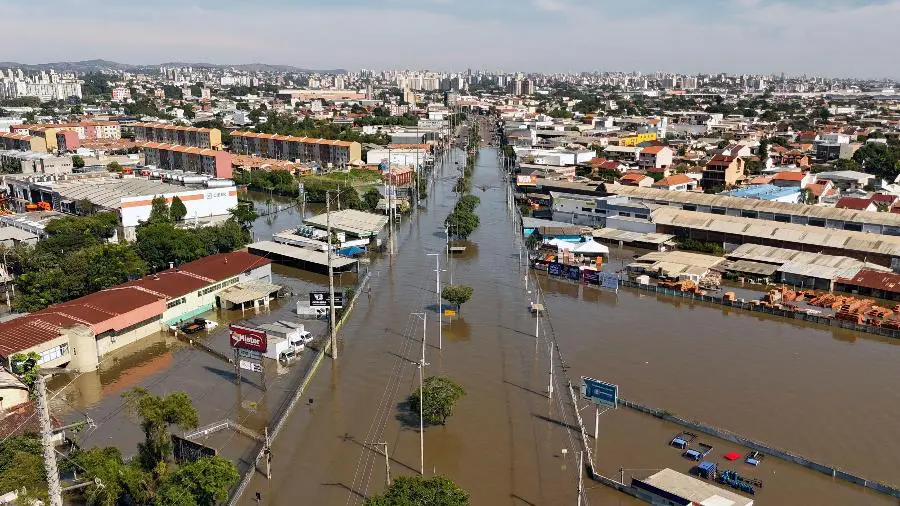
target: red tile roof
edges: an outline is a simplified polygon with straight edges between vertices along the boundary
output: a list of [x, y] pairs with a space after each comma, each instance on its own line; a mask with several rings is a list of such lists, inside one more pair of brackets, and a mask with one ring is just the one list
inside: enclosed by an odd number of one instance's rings
[[660, 153], [664, 148], [668, 148], [666, 146], [658, 145], [651, 145], [653, 146], [645, 147], [641, 152], [641, 154], [650, 154], [654, 155]]
[[0, 324], [0, 356], [7, 356], [55, 339], [66, 329], [79, 325], [91, 327], [95, 334], [117, 329], [123, 324], [115, 318], [155, 303], [159, 304], [192, 291], [238, 275], [257, 267], [271, 263], [269, 259], [242, 251], [212, 255], [157, 274], [84, 296], [65, 303], [56, 304], [44, 309]]
[[843, 209], [849, 209], [861, 211], [866, 210], [872, 202], [871, 199], [854, 197], [841, 197], [835, 205], [836, 208]]
[[653, 186], [668, 186], [691, 183], [694, 180], [684, 174], [675, 174], [670, 176], [663, 178], [656, 182]]
[[637, 183], [649, 177], [645, 175], [640, 173], [635, 173], [631, 172], [633, 173], [628, 173], [624, 175], [620, 178], [620, 181], [624, 181]]
[[773, 180], [782, 181], [793, 181], [798, 182], [802, 181], [805, 176], [804, 172], [788, 171], [783, 171], [776, 174], [773, 178]]
[[892, 194], [875, 193], [871, 196], [871, 200], [874, 202], [888, 204], [893, 204], [899, 197]]

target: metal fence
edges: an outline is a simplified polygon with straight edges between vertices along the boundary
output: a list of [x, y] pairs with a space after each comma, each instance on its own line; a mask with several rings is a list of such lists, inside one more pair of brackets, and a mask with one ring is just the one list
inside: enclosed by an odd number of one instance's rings
[[867, 324], [860, 324], [850, 321], [840, 320], [833, 318], [808, 314], [804, 312], [776, 308], [752, 302], [727, 301], [720, 297], [705, 295], [698, 295], [688, 292], [684, 292], [654, 285], [637, 283], [630, 280], [620, 280], [620, 285], [645, 291], [657, 293], [672, 297], [689, 299], [749, 311], [756, 312], [844, 329], [898, 339], [900, 339], [900, 330], [896, 330]]

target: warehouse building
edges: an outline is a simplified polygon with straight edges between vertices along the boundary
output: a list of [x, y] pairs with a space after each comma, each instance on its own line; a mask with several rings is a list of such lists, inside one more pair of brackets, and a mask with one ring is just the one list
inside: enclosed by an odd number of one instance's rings
[[34, 352], [40, 356], [38, 363], [43, 367], [67, 366], [80, 372], [96, 370], [105, 355], [162, 330], [167, 325], [188, 319], [214, 308], [218, 303], [218, 296], [222, 290], [242, 282], [271, 282], [271, 261], [245, 252], [234, 252], [214, 255], [130, 282], [47, 308], [0, 324], [0, 358], [7, 365], [14, 354]]
[[804, 225], [823, 228], [900, 236], [900, 215], [892, 213], [880, 213], [762, 200], [749, 199], [732, 196], [673, 191], [609, 184], [605, 184], [599, 191], [627, 197], [634, 201], [709, 214], [757, 219], [789, 224]]
[[28, 205], [40, 202], [50, 203], [52, 209], [71, 214], [77, 213], [76, 204], [82, 201], [89, 201], [97, 211], [113, 211], [119, 215], [118, 237], [128, 241], [136, 239], [136, 226], [150, 216], [152, 198], [162, 196], [170, 203], [177, 195], [187, 208], [186, 225], [201, 226], [221, 222], [230, 216], [229, 211], [237, 206], [237, 189], [233, 186], [221, 188], [189, 187], [140, 178], [118, 178], [104, 173], [99, 175], [88, 174], [63, 178], [7, 176], [5, 182], [10, 198], [10, 207], [23, 212]]
[[[658, 233], [670, 234], [679, 237], [720, 244], [728, 250], [743, 244], [758, 244], [828, 255], [845, 256], [891, 268], [895, 271], [900, 271], [900, 237], [894, 236], [814, 227], [789, 223], [776, 223], [766, 220], [733, 216], [713, 215], [701, 212], [680, 210], [672, 207], [661, 207], [652, 212], [651, 219]], [[876, 213], [880, 215], [889, 213]]]
[[862, 270], [867, 269], [878, 272], [889, 273], [890, 269], [844, 256], [827, 255], [814, 252], [807, 252], [756, 244], [743, 244], [724, 256], [730, 261], [722, 266], [724, 270], [755, 279], [765, 279], [799, 287], [833, 291], [838, 278], [853, 278]]

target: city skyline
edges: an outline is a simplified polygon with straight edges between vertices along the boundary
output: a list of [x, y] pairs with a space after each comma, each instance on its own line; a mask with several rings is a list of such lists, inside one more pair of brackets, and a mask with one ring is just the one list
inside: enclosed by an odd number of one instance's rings
[[[150, 65], [173, 61], [221, 64], [262, 63], [314, 69], [409, 68], [460, 71], [470, 68], [532, 72], [572, 72], [602, 70], [693, 73], [801, 74], [866, 78], [896, 77], [896, 71], [885, 67], [875, 48], [900, 44], [900, 35], [891, 25], [900, 13], [900, 0], [806, 0], [795, 2], [768, 0], [720, 0], [680, 2], [675, 6], [644, 0], [626, 3], [577, 0], [496, 1], [486, 5], [469, 0], [386, 0], [282, 1], [268, 2], [264, 11], [257, 4], [240, 0], [196, 1], [186, 7], [172, 0], [160, 0], [151, 7], [128, 1], [111, 7], [99, 1], [50, 0], [45, 3], [24, 5], [3, 1], [10, 23], [7, 39], [31, 41], [0, 49], [0, 60], [30, 64], [98, 59]], [[34, 38], [34, 21], [41, 22], [41, 37]]]

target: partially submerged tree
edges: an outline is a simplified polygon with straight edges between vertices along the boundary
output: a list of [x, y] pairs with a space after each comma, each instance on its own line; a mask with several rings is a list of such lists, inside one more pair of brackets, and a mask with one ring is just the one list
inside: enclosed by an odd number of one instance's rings
[[467, 302], [471, 297], [473, 293], [473, 288], [465, 285], [446, 285], [441, 292], [441, 298], [457, 306], [457, 310], [463, 304]]
[[447, 419], [452, 413], [453, 408], [458, 400], [466, 393], [462, 387], [448, 378], [433, 376], [425, 379], [423, 383], [423, 391], [416, 390], [408, 398], [409, 407], [413, 412], [418, 413], [422, 402], [421, 408], [424, 421], [432, 425], [444, 425]]
[[126, 406], [140, 419], [140, 424], [146, 440], [138, 445], [138, 456], [141, 466], [148, 471], [157, 469], [159, 465], [169, 462], [172, 452], [170, 427], [175, 426], [183, 430], [196, 428], [199, 422], [198, 414], [187, 394], [183, 392], [177, 392], [164, 396], [157, 396], [152, 394], [144, 388], [138, 387], [123, 394]]
[[371, 497], [365, 502], [365, 506], [418, 506], [422, 505], [441, 506], [469, 506], [469, 494], [449, 479], [441, 476], [426, 477], [418, 477], [401, 476], [394, 479], [392, 483], [383, 494]]

